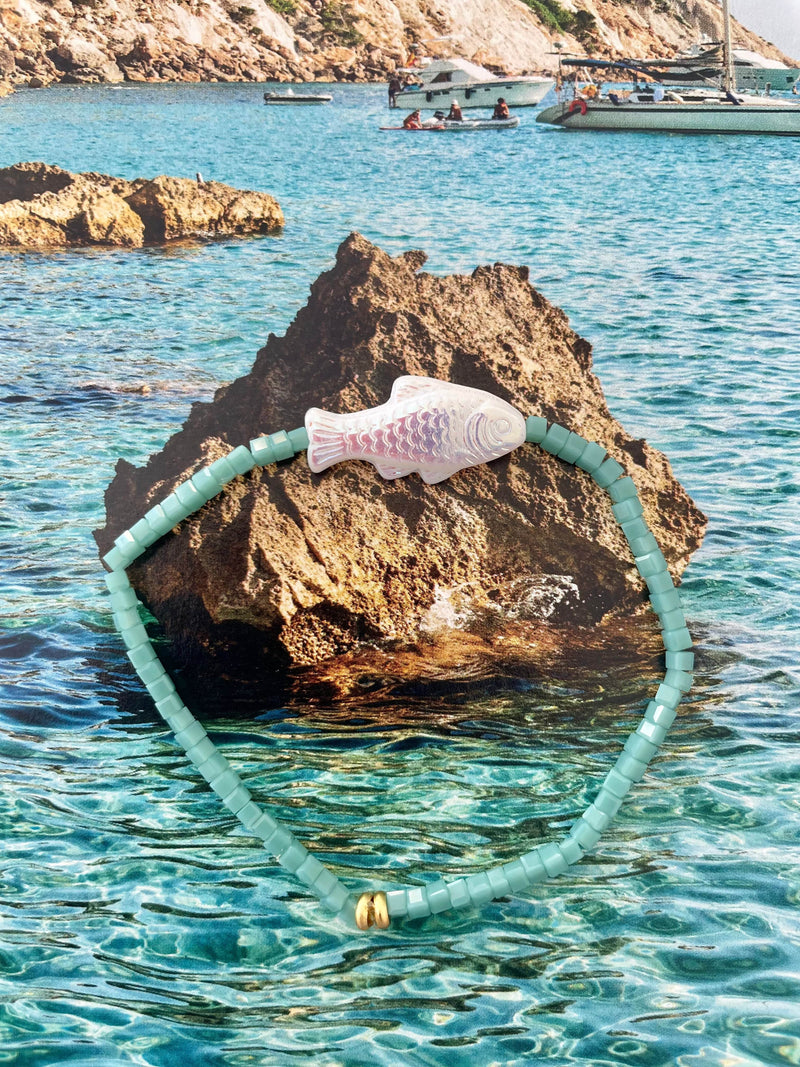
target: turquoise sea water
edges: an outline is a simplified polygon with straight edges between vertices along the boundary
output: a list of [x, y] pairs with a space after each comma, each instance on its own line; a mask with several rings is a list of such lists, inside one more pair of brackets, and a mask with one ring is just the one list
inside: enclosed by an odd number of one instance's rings
[[[763, 1065], [800, 1063], [800, 576], [799, 495], [800, 335], [797, 272], [800, 196], [794, 139], [571, 134], [536, 126], [529, 111], [516, 132], [416, 137], [377, 131], [388, 116], [383, 88], [335, 87], [331, 106], [300, 111], [263, 107], [260, 86], [147, 86], [23, 91], [0, 103], [0, 166], [32, 159], [125, 176], [202, 176], [274, 193], [287, 215], [282, 237], [161, 249], [0, 255], [0, 767], [0, 1064], [47, 1065], [459, 1064]], [[595, 365], [611, 409], [630, 432], [661, 448], [711, 524], [684, 580], [684, 604], [700, 650], [697, 682], [655, 762], [593, 854], [561, 879], [483, 909], [355, 936], [331, 919], [240, 830], [185, 762], [131, 671], [112, 628], [91, 530], [103, 522], [103, 493], [119, 457], [142, 463], [218, 385], [245, 372], [270, 331], [282, 333], [343, 238], [355, 228], [391, 252], [423, 247], [432, 272], [462, 272], [495, 260], [530, 265], [532, 281], [594, 345]], [[254, 793], [358, 891], [376, 877], [404, 882], [478, 870], [563, 829], [582, 810], [647, 699], [647, 688], [603, 672], [579, 689], [558, 682], [426, 692], [354, 709], [293, 706], [224, 714], [207, 725]]]

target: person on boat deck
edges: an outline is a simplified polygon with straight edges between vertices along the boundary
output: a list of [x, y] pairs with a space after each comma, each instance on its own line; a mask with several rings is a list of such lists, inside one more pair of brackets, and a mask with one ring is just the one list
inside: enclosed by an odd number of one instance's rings
[[499, 120], [511, 118], [508, 106], [504, 98], [499, 98], [494, 108], [492, 119]]
[[653, 102], [660, 102], [664, 100], [665, 93], [664, 86], [660, 83], [656, 83], [653, 88]]
[[451, 103], [449, 112], [447, 116], [447, 120], [452, 121], [463, 121], [463, 116], [461, 108], [457, 101], [454, 98]]
[[421, 115], [420, 110], [415, 110], [404, 119], [402, 124], [404, 129], [422, 129]]
[[388, 87], [389, 107], [396, 107], [396, 97], [402, 88], [400, 80], [397, 76], [393, 76], [390, 81]]

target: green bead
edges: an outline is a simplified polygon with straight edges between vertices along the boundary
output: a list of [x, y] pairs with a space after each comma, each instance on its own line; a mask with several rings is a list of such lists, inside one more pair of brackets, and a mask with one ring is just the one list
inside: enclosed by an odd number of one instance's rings
[[116, 546], [114, 546], [111, 550], [102, 557], [102, 561], [107, 568], [111, 571], [123, 570], [132, 560]]
[[501, 866], [489, 870], [486, 873], [492, 889], [494, 899], [507, 895], [511, 891], [511, 887], [506, 876]]
[[407, 891], [407, 913], [410, 918], [420, 918], [428, 916], [430, 912], [426, 897], [422, 888], [416, 887]]
[[253, 828], [263, 814], [261, 808], [252, 800], [237, 813], [237, 817], [245, 829], [252, 832]]
[[623, 751], [635, 759], [643, 762], [648, 763], [658, 749], [658, 745], [651, 742], [637, 733], [632, 733], [626, 740]]
[[558, 843], [558, 848], [563, 858], [567, 865], [571, 865], [579, 861], [583, 855], [583, 851], [577, 841], [573, 837], [569, 837]]
[[147, 689], [154, 702], [162, 700], [175, 692], [174, 685], [170, 677], [164, 671], [160, 676], [145, 684]]
[[141, 621], [137, 607], [131, 607], [112, 612], [112, 618], [118, 631], [124, 630], [134, 626]]
[[634, 559], [636, 567], [642, 577], [647, 578], [663, 571], [668, 570], [665, 558], [658, 548], [644, 556], [636, 557]]
[[569, 436], [569, 430], [563, 426], [557, 423], [552, 423], [540, 444], [541, 448], [551, 453], [556, 454], [564, 447]]
[[165, 698], [156, 702], [156, 706], [160, 714], [168, 723], [173, 732], [184, 728], [194, 721], [194, 716], [183, 703], [176, 691]]
[[528, 880], [531, 884], [544, 880], [547, 876], [547, 871], [537, 849], [535, 849], [525, 854], [520, 859], [527, 876]]
[[540, 846], [538, 850], [548, 877], [556, 877], [561, 874], [567, 869], [568, 865], [557, 844], [553, 843], [549, 843], [545, 845]]
[[[630, 476], [625, 476], [618, 479], [608, 486], [608, 493], [612, 501], [616, 503], [620, 502], [625, 499], [636, 497], [638, 494], [636, 484]], [[598, 472], [598, 475], [602, 471], [606, 464], [603, 464]]]
[[[185, 749], [195, 745], [208, 736], [203, 726], [196, 719], [184, 728], [175, 732], [175, 740]], [[214, 751], [212, 746], [212, 752]]]
[[631, 779], [626, 776], [621, 774], [616, 766], [607, 774], [601, 788], [622, 800], [627, 794], [630, 789], [631, 784]]
[[241, 783], [225, 796], [221, 795], [221, 799], [224, 806], [236, 817], [239, 811], [251, 800], [251, 795], [247, 789]]
[[409, 911], [409, 902], [404, 889], [390, 889], [386, 894], [386, 909], [393, 919], [402, 919]]
[[204, 763], [198, 766], [198, 771], [209, 783], [212, 778], [217, 777], [224, 772], [231, 769], [227, 759], [217, 749], [212, 756]]
[[668, 668], [664, 677], [663, 682], [668, 685], [673, 686], [684, 693], [688, 692], [691, 687], [693, 680], [693, 674], [687, 671], [673, 668]]
[[137, 672], [148, 663], [157, 659], [156, 654], [148, 640], [147, 644], [128, 651], [127, 655], [134, 668]]
[[695, 661], [694, 653], [690, 651], [667, 651], [665, 657], [665, 661], [667, 669], [674, 669], [689, 672], [693, 670]]
[[569, 836], [583, 851], [587, 851], [593, 848], [601, 838], [602, 834], [581, 817], [573, 825], [570, 831]]
[[594, 442], [589, 441], [581, 454], [575, 461], [575, 465], [591, 475], [600, 467], [606, 456], [606, 449]]
[[682, 698], [683, 694], [681, 690], [670, 685], [663, 683], [659, 685], [654, 698], [657, 703], [668, 705], [677, 706]]
[[630, 540], [629, 544], [631, 551], [634, 556], [643, 556], [655, 551], [659, 551], [659, 546], [654, 535], [649, 532], [643, 536]]
[[[178, 502], [185, 510], [186, 515], [190, 514], [201, 507], [207, 502], [208, 498], [196, 488], [191, 479], [180, 484], [174, 491], [174, 496]], [[167, 510], [167, 500], [162, 506]]]
[[637, 496], [612, 505], [611, 510], [618, 523], [622, 524], [641, 515], [643, 511], [642, 505]]
[[334, 874], [321, 864], [322, 869], [314, 880], [310, 886], [318, 897], [323, 898], [330, 896], [337, 888], [341, 889], [338, 878]]
[[447, 884], [442, 880], [427, 888], [427, 900], [432, 914], [437, 914], [449, 909], [452, 905]]
[[479, 906], [487, 902], [493, 898], [493, 892], [491, 884], [488, 877], [485, 873], [481, 872], [465, 878], [470, 897], [474, 905]]
[[653, 609], [660, 616], [668, 612], [682, 607], [680, 595], [678, 591], [670, 581], [670, 589], [663, 593], [651, 593], [650, 598], [650, 602]]
[[221, 773], [216, 776], [207, 779], [209, 785], [213, 791], [217, 793], [220, 797], [224, 797], [234, 789], [241, 783], [237, 773], [228, 765]]
[[594, 829], [599, 833], [603, 832], [607, 828], [611, 821], [611, 816], [600, 810], [593, 804], [586, 810], [581, 817]]
[[[276, 821], [266, 812], [259, 810], [258, 817], [253, 820], [248, 827], [253, 836], [259, 837], [265, 845], [267, 841], [271, 840], [275, 834], [281, 830]], [[285, 837], [284, 846], [289, 842], [290, 838], [286, 831], [282, 831]]]
[[296, 454], [307, 449], [309, 444], [308, 432], [304, 426], [288, 432], [287, 436], [294, 453]]
[[104, 580], [109, 592], [113, 594], [127, 590], [132, 588], [128, 578], [124, 571], [114, 571], [104, 575]]
[[177, 525], [191, 514], [193, 507], [179, 499], [175, 491], [163, 500], [160, 506], [164, 512], [166, 519], [172, 523], [171, 528]]
[[645, 714], [645, 720], [659, 726], [663, 727], [665, 731], [671, 726], [676, 716], [676, 707], [672, 705], [658, 703], [652, 700], [648, 705]]
[[184, 746], [186, 755], [191, 762], [197, 767], [209, 759], [213, 754], [215, 750], [214, 742], [206, 735], [195, 743]]
[[[304, 884], [310, 887], [316, 883], [322, 873], [326, 870], [321, 862], [317, 858], [310, 854], [308, 854], [305, 860], [295, 872], [295, 877]], [[324, 893], [330, 890], [325, 888]]]
[[636, 758], [628, 752], [623, 752], [618, 759], [614, 769], [621, 775], [629, 779], [631, 783], [638, 782], [643, 776], [647, 768], [647, 762]]
[[[624, 469], [614, 458], [608, 457], [592, 475], [597, 485], [603, 488], [607, 488], [624, 474]], [[634, 493], [627, 496], [636, 496], [634, 485]]]
[[557, 454], [557, 457], [561, 459], [565, 462], [573, 464], [587, 446], [588, 442], [585, 438], [571, 431], [565, 444]]
[[651, 532], [645, 519], [640, 515], [630, 520], [619, 523], [625, 536], [629, 543], [634, 540], [645, 536]]
[[593, 802], [594, 807], [605, 814], [611, 819], [616, 814], [620, 807], [623, 799], [602, 786], [599, 791]]
[[[110, 601], [113, 614], [118, 614], [123, 611], [137, 607], [138, 601], [136, 594], [131, 586], [127, 585], [125, 588], [115, 591], [110, 594]], [[139, 619], [137, 611], [136, 622]]]
[[547, 432], [548, 428], [547, 420], [541, 416], [531, 416], [526, 419], [526, 441], [531, 443], [540, 444]]
[[144, 626], [139, 621], [136, 625], [120, 630], [120, 635], [129, 652], [133, 651], [143, 646], [150, 646], [150, 639]]
[[503, 865], [502, 869], [507, 880], [510, 888], [514, 892], [518, 892], [529, 887], [529, 882], [523, 866], [519, 859]]
[[228, 462], [238, 474], [245, 474], [252, 470], [255, 465], [255, 461], [249, 449], [244, 446], [239, 446], [225, 457]]
[[661, 570], [652, 575], [645, 576], [645, 580], [646, 584], [651, 594], [656, 593], [664, 593], [675, 588], [671, 576], [668, 571]]
[[452, 907], [461, 909], [471, 907], [471, 900], [465, 878], [459, 878], [448, 884], [448, 889]]
[[334, 915], [338, 915], [347, 905], [351, 905], [350, 896], [347, 890], [337, 881], [335, 886], [326, 896], [320, 896], [320, 900], [323, 906]]
[[662, 641], [667, 651], [680, 651], [692, 648], [692, 640], [691, 635], [687, 627], [683, 627], [672, 630], [666, 630], [662, 632]]
[[204, 503], [218, 495], [223, 486], [214, 476], [208, 468], [203, 468], [190, 477], [190, 482], [195, 489], [203, 498]]
[[297, 840], [293, 839], [287, 848], [279, 854], [276, 853], [276, 857], [281, 866], [293, 873], [299, 868], [309, 854], [306, 848]]
[[673, 630], [683, 628], [686, 624], [685, 616], [682, 608], [677, 608], [665, 613], [659, 613], [659, 621], [662, 629], [667, 630]]
[[637, 734], [643, 737], [649, 742], [657, 747], [661, 745], [666, 735], [667, 729], [662, 725], [656, 725], [648, 720], [644, 720], [637, 729]]

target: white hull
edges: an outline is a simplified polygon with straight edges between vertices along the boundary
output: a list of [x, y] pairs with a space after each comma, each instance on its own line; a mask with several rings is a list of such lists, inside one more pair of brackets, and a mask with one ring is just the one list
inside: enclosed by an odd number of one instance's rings
[[499, 130], [516, 128], [520, 121], [518, 117], [514, 116], [507, 119], [466, 119], [462, 121], [452, 121], [444, 120], [440, 122], [428, 120], [418, 129], [407, 129], [401, 126], [385, 127], [379, 127], [383, 131], [424, 132], [436, 131], [441, 132], [466, 132], [486, 130]]
[[264, 95], [265, 104], [272, 105], [313, 105], [329, 103], [332, 99], [332, 95], [327, 94], [286, 94], [272, 93], [266, 92]]
[[425, 110], [447, 110], [454, 99], [464, 110], [477, 108], [492, 109], [501, 96], [510, 108], [515, 108], [539, 105], [548, 92], [554, 85], [554, 79], [533, 78], [495, 79], [483, 82], [434, 83], [418, 88], [407, 88], [397, 94], [395, 106], [408, 112], [418, 109]]
[[683, 103], [667, 101], [657, 103], [623, 102], [617, 105], [607, 100], [587, 101], [581, 106], [575, 106], [576, 101], [560, 103], [546, 109], [537, 116], [537, 122], [559, 125], [567, 129], [703, 133], [769, 134], [800, 136], [800, 104], [788, 101], [784, 103], [763, 98], [750, 98], [747, 102], [739, 105], [728, 102], [705, 101], [697, 103]]

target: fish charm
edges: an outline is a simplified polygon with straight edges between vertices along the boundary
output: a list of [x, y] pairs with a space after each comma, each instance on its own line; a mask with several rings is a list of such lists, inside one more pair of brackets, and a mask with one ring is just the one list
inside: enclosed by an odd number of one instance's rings
[[439, 482], [462, 469], [495, 459], [510, 452], [525, 441], [526, 423], [522, 414], [505, 401], [485, 391], [422, 376], [404, 376], [394, 380], [389, 401], [377, 407], [352, 413], [336, 414], [317, 408], [309, 408], [304, 419], [309, 440], [307, 458], [310, 469], [317, 474], [339, 461], [357, 459], [372, 463], [384, 479], [395, 479], [417, 471], [428, 485]]

